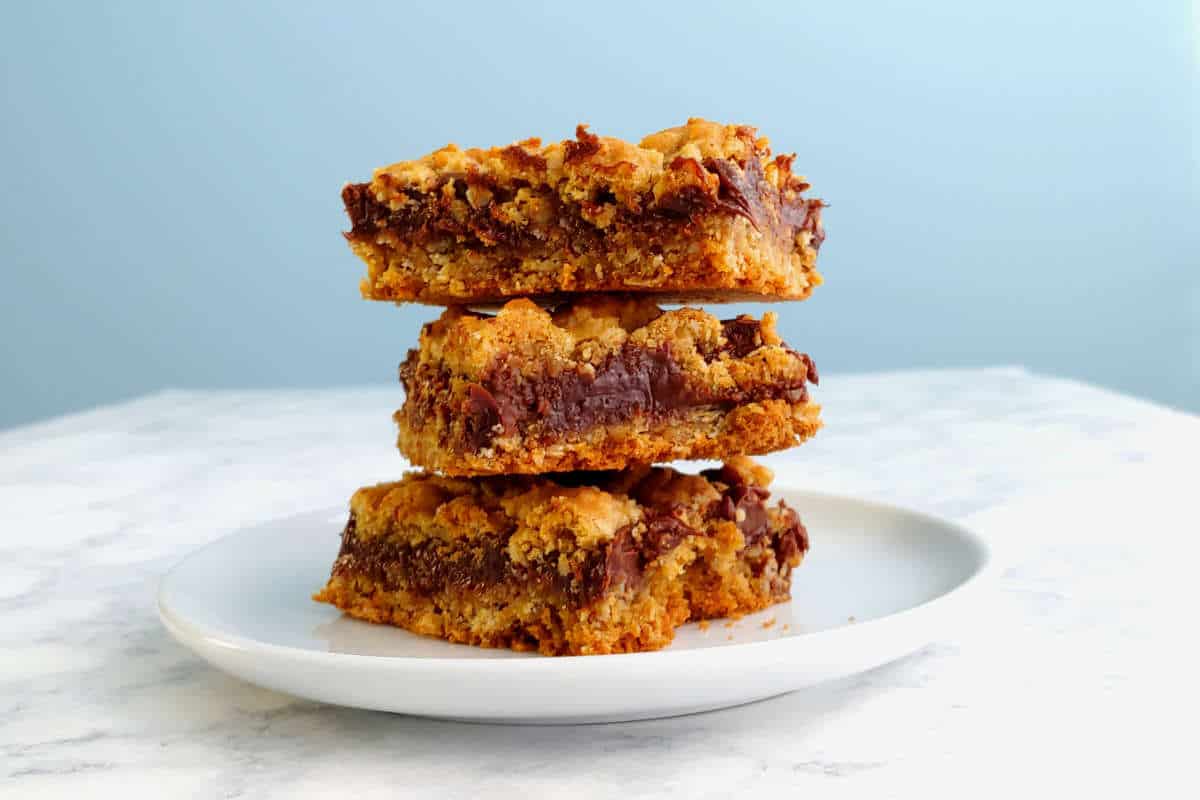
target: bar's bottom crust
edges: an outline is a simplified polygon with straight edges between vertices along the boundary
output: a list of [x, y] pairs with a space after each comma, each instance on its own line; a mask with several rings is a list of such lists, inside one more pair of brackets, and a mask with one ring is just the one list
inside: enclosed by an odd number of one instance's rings
[[399, 430], [397, 447], [413, 463], [454, 476], [501, 474], [527, 474], [624, 468], [632, 463], [655, 463], [683, 459], [725, 459], [739, 455], [760, 455], [793, 447], [812, 437], [821, 426], [819, 405], [809, 402], [797, 404], [782, 400], [767, 400], [724, 409], [708, 406], [677, 412], [659, 421], [640, 415], [625, 425], [599, 425], [584, 431], [542, 441], [518, 434], [497, 438], [486, 449], [471, 451], [447, 445], [448, 432], [437, 425], [409, 419], [403, 408], [394, 415]]
[[431, 593], [389, 588], [365, 575], [335, 575], [313, 599], [332, 604], [353, 617], [375, 623], [390, 624], [415, 633], [483, 647], [533, 651], [548, 655], [584, 655], [622, 653], [659, 649], [671, 643], [676, 628], [685, 622], [722, 617], [737, 617], [789, 599], [793, 564], [779, 561], [770, 546], [742, 550], [741, 534], [709, 539], [702, 546], [681, 545], [652, 569], [636, 589], [623, 585], [584, 606], [571, 606], [538, 584], [520, 585], [504, 583], [481, 589], [447, 588]]

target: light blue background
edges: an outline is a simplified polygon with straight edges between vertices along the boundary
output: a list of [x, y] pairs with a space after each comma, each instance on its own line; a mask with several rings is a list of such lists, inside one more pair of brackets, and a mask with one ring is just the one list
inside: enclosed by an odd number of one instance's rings
[[526, 137], [563, 138], [582, 120], [599, 133], [636, 138], [694, 115], [758, 125], [830, 202], [822, 267], [828, 281], [809, 302], [777, 307], [790, 343], [814, 354], [823, 373], [913, 367], [1020, 363], [1200, 411], [1200, 249], [1197, 238], [1197, 22], [1188, 3], [1004, 2], [981, 4], [945, 1], [919, 4], [594, 3], [557, 6], [297, 4], [8, 3], [0, 13], [3, 107], [0, 141], [4, 238], [0, 242], [0, 427], [165, 388], [313, 386], [388, 381], [431, 309], [365, 303], [356, 294], [361, 266], [343, 243], [339, 188], [384, 163], [420, 155], [442, 144], [490, 145]]

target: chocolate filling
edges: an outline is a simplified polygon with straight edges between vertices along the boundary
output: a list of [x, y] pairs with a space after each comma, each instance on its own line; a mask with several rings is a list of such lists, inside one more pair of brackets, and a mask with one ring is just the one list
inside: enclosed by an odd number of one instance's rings
[[[554, 436], [622, 422], [641, 414], [659, 421], [681, 410], [703, 406], [715, 406], [727, 409], [743, 403], [777, 399], [799, 404], [808, 400], [807, 382], [817, 383], [816, 367], [806, 354], [792, 353], [806, 365], [801, 377], [744, 391], [703, 389], [689, 385], [682, 370], [667, 348], [652, 350], [628, 344], [591, 369], [577, 368], [534, 378], [525, 377], [515, 363], [501, 359], [479, 381], [468, 386], [466, 399], [455, 415], [443, 400], [450, 394], [451, 375], [419, 367], [419, 351], [411, 351], [399, 371], [415, 419], [450, 421], [450, 416], [462, 416], [464, 445], [476, 451], [488, 447], [497, 435], [522, 431], [535, 422], [542, 434]], [[741, 359], [762, 345], [760, 323], [747, 315], [723, 322], [726, 344], [718, 351], [705, 356], [711, 361], [724, 352]]]
[[651, 519], [641, 542], [635, 540], [631, 526], [618, 530], [611, 541], [585, 561], [582, 568], [571, 574], [561, 574], [557, 568], [557, 559], [551, 558], [531, 566], [514, 564], [507, 555], [508, 535], [498, 536], [485, 546], [462, 550], [447, 556], [430, 540], [414, 545], [360, 538], [356, 530], [356, 518], [352, 513], [342, 535], [342, 543], [333, 573], [366, 577], [390, 589], [402, 588], [427, 594], [446, 589], [477, 591], [508, 582], [520, 584], [536, 583], [559, 593], [576, 605], [587, 605], [613, 586], [621, 583], [638, 584], [649, 562], [678, 545], [691, 530], [677, 520]]
[[[611, 231], [623, 229], [651, 235], [676, 227], [705, 213], [724, 213], [744, 217], [757, 229], [773, 228], [780, 237], [789, 237], [797, 231], [809, 231], [813, 248], [819, 248], [824, 239], [821, 215], [822, 200], [802, 198], [798, 192], [782, 193], [766, 181], [759, 157], [749, 157], [744, 165], [730, 159], [704, 159], [703, 168], [716, 175], [720, 184], [715, 197], [698, 186], [687, 186], [659, 198], [648, 192], [635, 210], [617, 204], [613, 221], [607, 229], [599, 229], [584, 218], [581, 212], [598, 213], [616, 201], [611, 191], [601, 190], [593, 200], [567, 204], [550, 187], [530, 187], [527, 181], [517, 180], [505, 185], [475, 171], [443, 177], [442, 183], [425, 192], [412, 188], [399, 188], [409, 201], [396, 210], [377, 199], [369, 183], [347, 184], [341, 193], [351, 224], [348, 239], [374, 242], [381, 229], [419, 243], [451, 238], [471, 246], [503, 246], [533, 250], [545, 248], [549, 239], [557, 234], [576, 253], [602, 251], [612, 244]], [[497, 205], [511, 201], [519, 189], [529, 189], [553, 206], [555, 222], [541, 227], [513, 223], [498, 212]], [[586, 158], [598, 149], [597, 139], [584, 131], [578, 141], [568, 143], [566, 162]], [[544, 160], [512, 146], [501, 154], [518, 168], [545, 170]], [[468, 187], [484, 191], [492, 200], [479, 206], [466, 201]], [[691, 168], [703, 176], [700, 163], [679, 157], [670, 166], [675, 169]]]
[[[744, 358], [762, 345], [761, 330], [761, 322], [748, 315], [740, 315], [736, 318], [722, 321], [723, 334], [726, 342], [722, 350], [730, 354], [732, 358], [739, 359]], [[713, 360], [716, 354], [708, 360]]]
[[[429, 540], [413, 545], [377, 539], [363, 539], [358, 536], [356, 518], [352, 511], [342, 535], [341, 546], [333, 574], [365, 577], [390, 590], [405, 589], [429, 595], [445, 589], [479, 591], [502, 583], [526, 584], [532, 582], [554, 589], [575, 605], [588, 605], [612, 587], [624, 584], [637, 587], [650, 563], [677, 547], [687, 536], [700, 534], [670, 512], [646, 508], [643, 515], [644, 528], [637, 537], [632, 526], [621, 528], [607, 545], [595, 553], [577, 573], [564, 575], [557, 571], [557, 559], [548, 558], [534, 566], [514, 564], [507, 555], [508, 535], [499, 535], [485, 546], [445, 555]], [[743, 483], [735, 471], [726, 469], [714, 480], [732, 480], [715, 509], [737, 524], [749, 549], [769, 544], [781, 566], [808, 549], [807, 534], [794, 511], [781, 504], [785, 525], [772, 532], [765, 504], [769, 492]], [[766, 558], [755, 565], [759, 572], [765, 566]]]
[[514, 431], [523, 423], [537, 418], [545, 431], [554, 433], [575, 432], [594, 426], [619, 423], [638, 411], [659, 418], [674, 410], [698, 404], [702, 399], [689, 390], [682, 371], [667, 349], [655, 350], [627, 346], [610, 356], [591, 373], [579, 370], [568, 370], [554, 376], [544, 376], [534, 380], [525, 378], [515, 364], [502, 363], [485, 378], [484, 385], [497, 404], [500, 423], [506, 432]]
[[806, 530], [795, 511], [781, 502], [778, 507], [784, 518], [784, 527], [771, 538], [772, 532], [765, 502], [771, 496], [767, 489], [746, 483], [738, 472], [726, 465], [716, 469], [703, 471], [702, 475], [712, 481], [726, 484], [727, 488], [718, 502], [718, 511], [727, 519], [735, 522], [742, 533], [747, 548], [761, 546], [770, 539], [770, 546], [774, 550], [778, 564], [789, 563], [808, 550], [809, 542]]
[[766, 536], [769, 530], [769, 520], [764, 503], [770, 493], [765, 489], [744, 483], [738, 473], [726, 465], [716, 470], [710, 470], [703, 473], [708, 479], [725, 483], [729, 486], [722, 498], [719, 505], [720, 512], [726, 519], [737, 522], [748, 547], [756, 543]]

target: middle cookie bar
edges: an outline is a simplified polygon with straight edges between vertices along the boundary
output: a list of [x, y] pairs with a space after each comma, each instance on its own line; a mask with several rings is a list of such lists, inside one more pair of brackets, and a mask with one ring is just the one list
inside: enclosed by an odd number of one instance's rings
[[799, 444], [820, 428], [819, 406], [810, 401], [807, 385], [819, 379], [811, 358], [784, 345], [776, 332], [773, 312], [758, 320], [745, 315], [724, 321], [696, 308], [663, 311], [651, 299], [591, 294], [550, 312], [525, 299], [510, 301], [493, 317], [453, 307], [422, 329], [419, 347], [411, 351], [399, 370], [407, 400], [396, 414], [401, 452], [415, 465], [456, 476], [620, 469], [632, 464], [681, 459], [719, 459], [772, 452]]

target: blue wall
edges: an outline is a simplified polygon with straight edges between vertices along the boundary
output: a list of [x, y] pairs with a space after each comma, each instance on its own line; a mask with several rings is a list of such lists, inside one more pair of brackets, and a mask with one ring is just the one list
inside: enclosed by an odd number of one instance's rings
[[386, 162], [417, 156], [446, 142], [485, 146], [531, 136], [565, 138], [581, 120], [600, 133], [634, 138], [694, 116], [757, 124], [831, 202], [823, 267], [828, 283], [807, 303], [779, 307], [791, 343], [813, 353], [824, 374], [890, 368], [1018, 363], [1200, 410], [1200, 249], [1197, 238], [1197, 24], [1187, 3], [1036, 2], [958, 3], [945, 0], [906, 7], [836, 3], [588, 4], [503, 11], [498, 4], [378, 4], [6, 4], [0, 14], [3, 114], [0, 136], [3, 218], [0, 246], [0, 427], [166, 387], [310, 386], [393, 381], [395, 366], [433, 309], [364, 303], [356, 292], [361, 268], [341, 239], [340, 185]]

